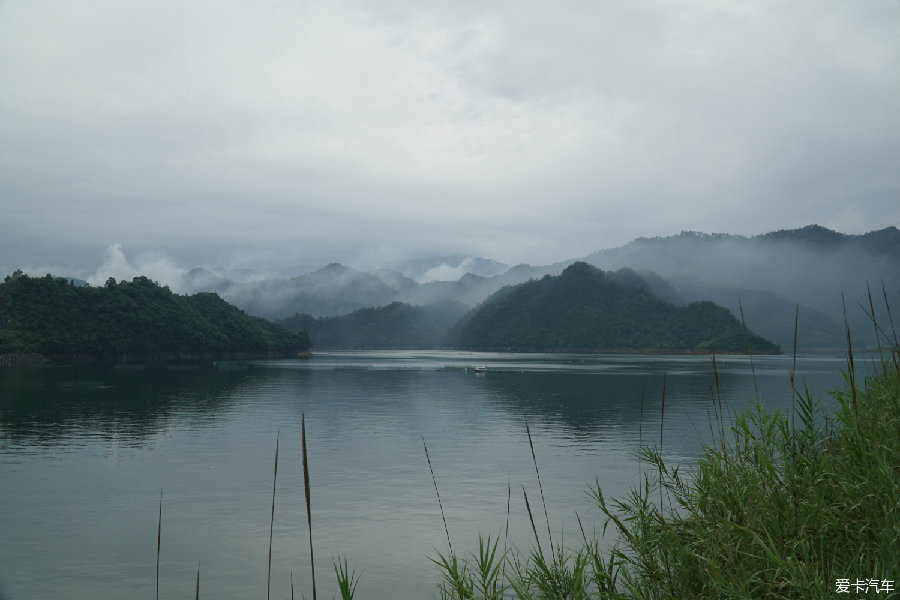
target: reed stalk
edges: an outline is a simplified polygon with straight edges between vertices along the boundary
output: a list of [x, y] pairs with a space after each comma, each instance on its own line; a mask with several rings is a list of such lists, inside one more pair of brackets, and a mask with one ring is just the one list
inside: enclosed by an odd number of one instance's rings
[[584, 527], [578, 511], [575, 511], [576, 519], [584, 541], [586, 546], [590, 545], [586, 536]]
[[544, 510], [548, 533], [548, 536], [552, 555], [555, 555], [554, 547], [547, 508], [538, 467], [536, 457], [529, 426], [527, 420], [525, 422], [527, 435], [536, 472], [538, 484]]
[[[645, 388], [642, 384], [641, 397], [640, 409], [639, 418], [639, 449], [643, 447], [642, 434], [642, 427], [644, 410], [645, 400]], [[642, 482], [641, 483], [642, 475], [642, 461], [639, 464], [639, 493], [641, 488]]]
[[850, 382], [852, 401], [852, 407], [855, 413], [858, 411], [857, 400], [857, 393], [855, 383], [855, 372], [851, 338], [851, 334], [846, 312], [846, 304], [844, 295], [842, 291], [842, 303], [848, 350], [848, 373]]
[[445, 528], [445, 532], [447, 539], [451, 557], [454, 556], [452, 545], [450, 538], [449, 531], [436, 480], [426, 443], [423, 435], [421, 436], [428, 466], [433, 480], [434, 487], [438, 501], [443, 523]]
[[543, 557], [543, 552], [533, 517], [533, 515], [524, 485], [523, 484], [522, 489], [527, 511], [529, 518], [533, 531], [540, 556]]
[[[662, 458], [663, 446], [663, 434], [665, 409], [666, 387], [666, 377], [664, 373], [663, 382], [661, 412], [660, 435], [659, 451], [660, 459]], [[659, 477], [660, 499], [660, 516], [663, 512], [663, 484], [662, 459], [659, 462]]]
[[305, 424], [305, 413], [301, 413], [301, 436], [302, 458], [302, 466], [304, 478], [304, 488], [306, 504], [309, 536], [310, 556], [313, 600], [317, 600], [314, 560], [314, 554], [311, 524], [310, 480], [309, 474], [307, 446]]
[[755, 397], [758, 404], [760, 399], [757, 379], [755, 371], [755, 367], [753, 359], [752, 348], [750, 343], [749, 332], [744, 315], [744, 313], [741, 300], [739, 298], [739, 310], [741, 317], [741, 322], [743, 327], [746, 343], [754, 386]]
[[273, 533], [274, 524], [275, 506], [276, 487], [278, 466], [279, 445], [280, 435], [280, 428], [276, 435], [276, 446], [274, 466], [273, 485], [270, 525], [270, 535], [268, 553], [267, 595], [267, 600], [270, 598], [271, 571], [272, 557]]
[[159, 570], [160, 560], [161, 538], [161, 518], [162, 498], [163, 492], [161, 488], [160, 494], [159, 509], [158, 526], [157, 549], [156, 572], [156, 600], [159, 600]]
[[[893, 343], [892, 345], [895, 352], [900, 351], [900, 341], [898, 341], [897, 332], [893, 319], [889, 301], [888, 300], [886, 291], [886, 287], [882, 279], [882, 288], [885, 307], [888, 316], [891, 332], [889, 339], [892, 339]], [[900, 366], [894, 360], [895, 370], [900, 372]]]
[[[797, 395], [795, 379], [798, 331], [799, 325], [799, 303], [797, 303], [795, 309], [795, 319], [794, 336], [792, 368], [790, 372], [790, 380], [792, 393], [791, 432], [791, 447], [792, 459], [796, 464], [797, 460], [796, 429], [796, 424], [795, 420], [796, 412], [796, 401]], [[794, 510], [794, 515], [795, 529], [799, 531], [799, 512], [796, 469], [791, 469], [791, 493]]]
[[[870, 310], [869, 317], [872, 322], [876, 339], [876, 344], [877, 346], [879, 359], [882, 359], [882, 350], [880, 334], [878, 325], [872, 296], [870, 286], [867, 281], [867, 293]], [[865, 312], [864, 307], [863, 310]]]
[[797, 303], [795, 309], [795, 322], [793, 344], [793, 357], [792, 368], [790, 372], [790, 381], [792, 393], [792, 410], [791, 417], [792, 443], [794, 447], [794, 451], [796, 454], [796, 425], [795, 421], [796, 409], [796, 388], [795, 377], [796, 367], [797, 345], [799, 318], [799, 303]]
[[717, 401], [718, 403], [717, 421], [719, 425], [720, 444], [724, 459], [727, 463], [728, 456], [726, 440], [725, 423], [726, 408], [723, 404], [720, 381], [715, 354], [711, 354], [711, 358], [714, 377], [715, 391], [713, 398], [714, 407]]
[[508, 544], [509, 522], [511, 499], [511, 479], [508, 473], [508, 493], [506, 515], [506, 521], [504, 537], [504, 550], [503, 554], [504, 558], [501, 571], [501, 580], [505, 582], [505, 567], [507, 562], [506, 558], [508, 553]]

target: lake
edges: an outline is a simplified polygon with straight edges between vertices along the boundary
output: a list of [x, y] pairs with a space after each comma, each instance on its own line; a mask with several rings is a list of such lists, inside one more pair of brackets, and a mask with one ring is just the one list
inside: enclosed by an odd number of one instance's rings
[[[666, 389], [662, 452], [672, 462], [691, 464], [708, 438], [713, 376], [710, 357], [378, 351], [374, 352], [321, 352], [306, 360], [237, 362], [196, 365], [0, 369], [0, 595], [6, 600], [41, 598], [106, 599], [155, 597], [157, 526], [162, 491], [160, 597], [192, 597], [199, 563], [201, 597], [265, 598], [276, 438], [279, 446], [271, 582], [273, 598], [289, 598], [292, 576], [296, 598], [311, 597], [309, 552], [300, 445], [301, 413], [305, 413], [311, 485], [312, 527], [319, 598], [336, 594], [332, 558], [344, 556], [361, 575], [357, 597], [376, 600], [433, 598], [440, 571], [428, 559], [447, 550], [447, 540], [422, 440], [426, 441], [454, 549], [460, 555], [477, 550], [478, 534], [503, 535], [510, 488], [509, 543], [529, 549], [534, 540], [521, 489], [525, 486], [542, 537], [548, 535], [525, 425], [529, 423], [554, 540], [580, 538], [575, 511], [588, 529], [603, 527], [585, 491], [597, 479], [607, 497], [622, 496], [640, 480], [635, 453], [641, 439], [659, 444], [663, 379]], [[790, 355], [753, 357], [760, 398], [768, 408], [791, 411]], [[843, 388], [841, 357], [798, 356], [796, 378], [827, 406], [835, 406], [827, 391]], [[733, 407], [745, 406], [756, 394], [748, 357], [717, 357], [722, 397]]]

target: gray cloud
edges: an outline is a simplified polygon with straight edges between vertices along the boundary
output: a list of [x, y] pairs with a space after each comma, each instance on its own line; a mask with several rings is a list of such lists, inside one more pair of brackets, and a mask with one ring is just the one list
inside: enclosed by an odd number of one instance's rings
[[895, 106], [900, 93], [900, 5], [893, 1], [671, 2], [384, 2], [311, 3], [112, 0], [61, 5], [47, 0], [6, 0], [0, 11], [0, 271], [43, 262], [91, 274], [109, 245], [120, 241], [128, 252], [165, 254], [180, 264], [323, 264], [335, 259], [367, 264], [438, 253], [488, 256], [506, 262], [544, 263], [623, 243], [638, 235], [671, 235], [683, 229], [751, 234], [816, 222], [854, 234], [900, 222], [900, 115]]

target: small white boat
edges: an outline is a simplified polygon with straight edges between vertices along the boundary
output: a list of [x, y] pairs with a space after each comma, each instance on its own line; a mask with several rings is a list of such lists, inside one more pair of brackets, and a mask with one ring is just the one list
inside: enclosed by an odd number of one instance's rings
[[477, 366], [474, 368], [474, 372], [477, 373], [485, 373], [487, 370], [488, 369], [484, 366]]

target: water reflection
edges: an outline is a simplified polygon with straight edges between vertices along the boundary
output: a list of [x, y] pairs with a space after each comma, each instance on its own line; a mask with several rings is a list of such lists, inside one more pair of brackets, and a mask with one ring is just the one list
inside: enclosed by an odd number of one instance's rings
[[252, 384], [253, 365], [218, 366], [197, 364], [178, 366], [71, 367], [16, 369], [0, 369], [0, 432], [4, 445], [41, 446], [66, 443], [72, 439], [88, 436], [119, 440], [124, 445], [140, 445], [148, 437], [159, 431], [175, 418], [210, 419], [221, 413], [240, 396], [240, 390]]
[[[284, 470], [279, 470], [273, 585], [286, 598], [290, 574], [306, 573], [304, 493], [299, 464], [300, 412], [306, 413], [317, 553], [326, 557], [316, 576], [330, 581], [329, 554], [348, 554], [352, 566], [365, 572], [360, 593], [376, 600], [432, 597], [436, 572], [427, 559], [442, 542], [444, 531], [422, 445], [427, 440], [452, 535], [469, 552], [479, 533], [495, 532], [505, 523], [508, 485], [514, 490], [509, 539], [530, 545], [532, 532], [519, 489], [535, 490], [535, 471], [523, 422], [530, 422], [554, 531], [577, 532], [574, 510], [582, 511], [586, 528], [603, 526], [588, 509], [584, 489], [598, 477], [610, 497], [621, 497], [636, 480], [639, 465], [632, 459], [639, 438], [659, 440], [663, 379], [666, 386], [665, 451], [679, 460], [696, 458], [715, 381], [709, 357], [530, 355], [423, 352], [324, 353], [305, 361], [268, 361], [169, 368], [162, 367], [21, 369], [0, 370], [0, 528], [15, 544], [0, 545], [0, 576], [15, 598], [50, 597], [114, 600], [125, 589], [153, 590], [158, 492], [164, 486], [163, 591], [190, 588], [197, 559], [203, 561], [208, 595], [220, 597], [257, 597], [265, 585], [275, 431], [279, 431]], [[774, 407], [790, 407], [789, 357], [769, 357], [756, 363], [760, 395]], [[719, 386], [726, 401], [736, 405], [756, 392], [747, 359], [729, 356], [719, 366]], [[799, 380], [807, 377], [817, 395], [840, 385], [839, 360], [801, 357]], [[486, 365], [485, 374], [474, 374], [473, 365]]]
[[[352, 416], [335, 411], [332, 419], [379, 419], [424, 397], [442, 397], [448, 402], [478, 400], [507, 413], [511, 419], [538, 419], [564, 432], [572, 439], [592, 439], [610, 428], [633, 425], [643, 419], [650, 423], [661, 411], [664, 378], [669, 405], [703, 413], [719, 393], [726, 403], [741, 404], [757, 395], [778, 408], [790, 403], [788, 371], [791, 362], [783, 356], [757, 359], [755, 381], [747, 357], [719, 359], [717, 381], [709, 357], [642, 357], [607, 355], [551, 355], [449, 352], [393, 352], [325, 353], [309, 361], [246, 362], [173, 366], [156, 365], [19, 369], [0, 369], [0, 431], [4, 446], [46, 446], [85, 436], [114, 437], [125, 444], [137, 445], [175, 420], [209, 421], [220, 417], [242, 400], [275, 390], [292, 401], [354, 406]], [[842, 388], [839, 360], [820, 357], [800, 357], [798, 382], [810, 381], [814, 395], [822, 397], [828, 390]], [[487, 373], [473, 373], [474, 364], [488, 365]]]

